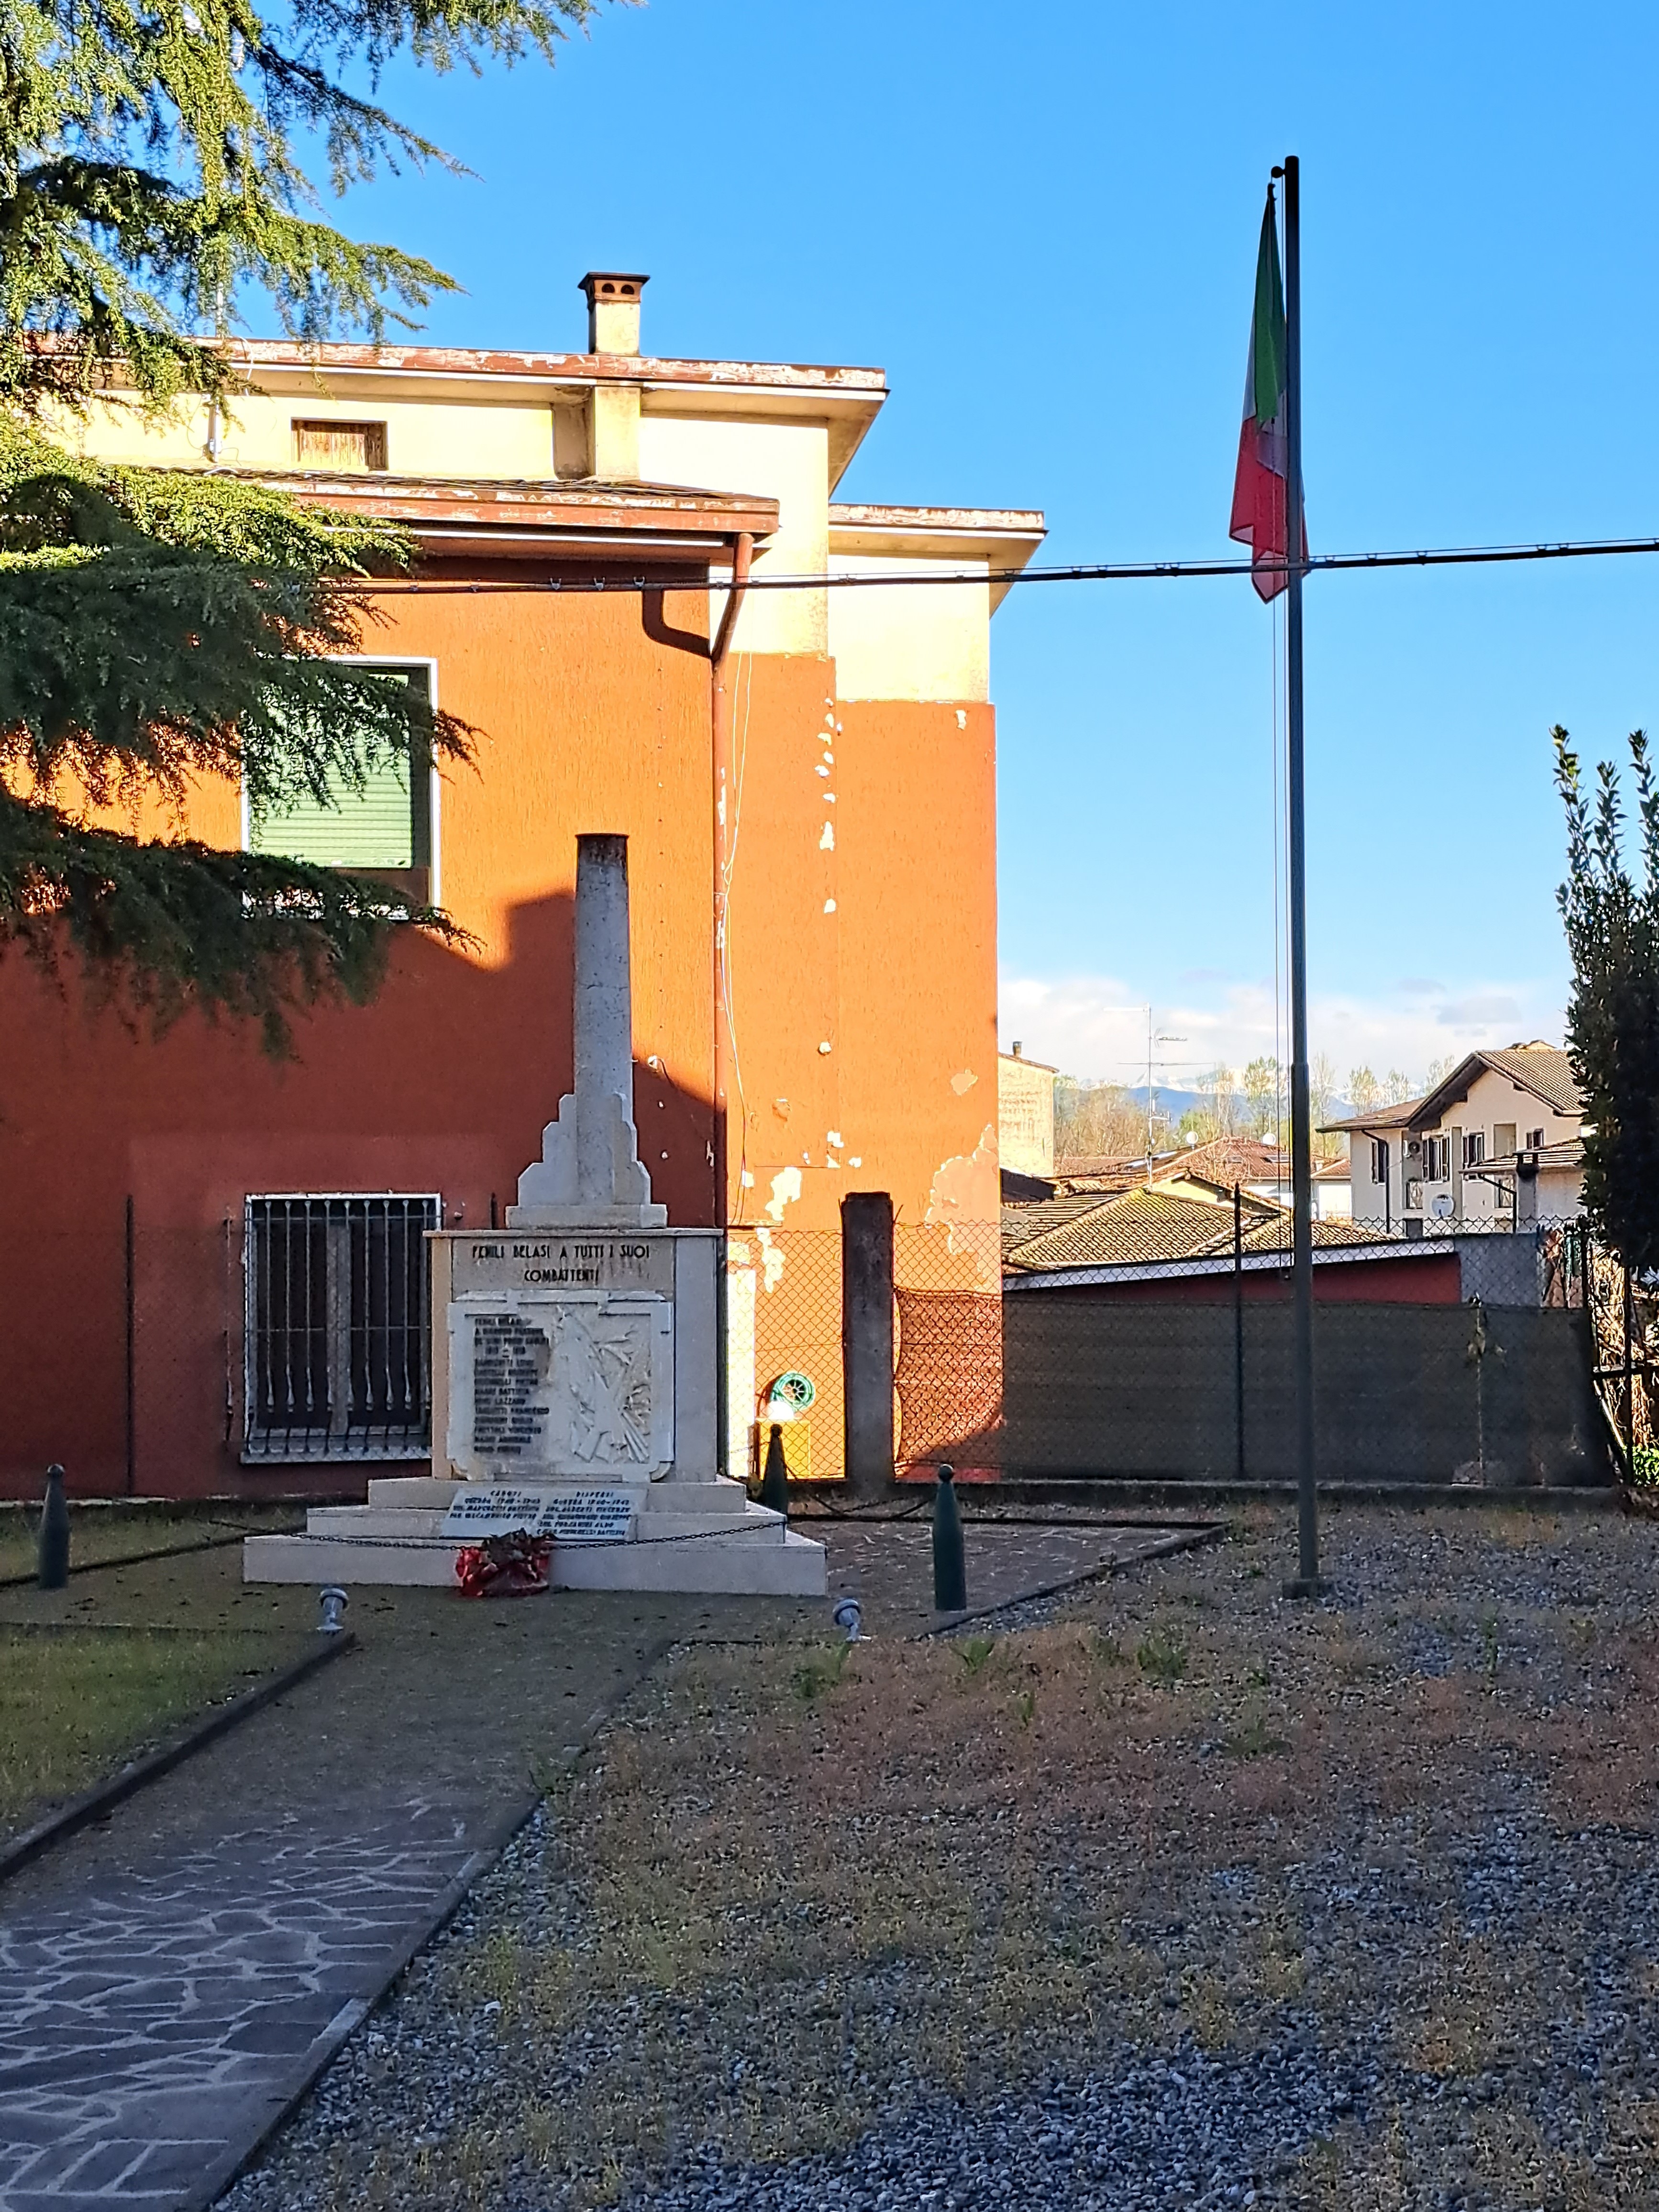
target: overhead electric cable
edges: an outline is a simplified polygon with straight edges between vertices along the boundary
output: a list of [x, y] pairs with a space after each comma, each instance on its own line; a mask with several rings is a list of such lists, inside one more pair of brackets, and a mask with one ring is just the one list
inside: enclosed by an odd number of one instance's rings
[[[771, 576], [751, 573], [744, 588], [754, 592], [902, 587], [908, 586], [988, 587], [1042, 583], [1198, 578], [1273, 574], [1275, 563], [1218, 558], [1215, 560], [1093, 563], [979, 570], [867, 572]], [[1659, 553], [1658, 538], [1391, 550], [1310, 556], [1303, 572], [1477, 565]], [[555, 592], [628, 594], [704, 588], [674, 574], [477, 580], [364, 578], [376, 592], [429, 593], [547, 591]], [[715, 577], [710, 587], [725, 588]]]

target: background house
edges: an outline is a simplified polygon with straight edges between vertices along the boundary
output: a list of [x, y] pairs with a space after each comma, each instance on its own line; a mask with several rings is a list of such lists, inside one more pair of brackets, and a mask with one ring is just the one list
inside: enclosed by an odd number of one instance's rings
[[1057, 1069], [1024, 1059], [1019, 1042], [1015, 1041], [1011, 1054], [999, 1054], [998, 1065], [1000, 1160], [1004, 1170], [1028, 1177], [1051, 1178], [1054, 1171], [1054, 1091]]
[[1583, 1165], [1581, 1103], [1567, 1054], [1559, 1048], [1538, 1042], [1469, 1054], [1426, 1096], [1326, 1125], [1348, 1137], [1354, 1219], [1422, 1233], [1437, 1220], [1455, 1220], [1480, 1227], [1510, 1228], [1520, 1218], [1571, 1220], [1580, 1212]]
[[[0, 1237], [14, 1299], [0, 1346], [0, 1483], [15, 1493], [61, 1459], [76, 1491], [256, 1494], [361, 1489], [367, 1460], [419, 1462], [426, 1448], [424, 1230], [496, 1219], [570, 1079], [570, 924], [577, 833], [626, 833], [632, 882], [635, 1119], [656, 1194], [677, 1224], [733, 1224], [730, 1392], [736, 1450], [778, 1368], [793, 1368], [803, 1325], [790, 1235], [835, 1250], [842, 1192], [881, 1189], [932, 1245], [916, 1261], [994, 1296], [998, 1202], [994, 723], [988, 688], [990, 615], [1043, 532], [1035, 514], [836, 503], [834, 489], [887, 398], [881, 371], [642, 355], [640, 275], [588, 276], [588, 349], [574, 354], [238, 343], [248, 388], [230, 417], [204, 404], [159, 425], [110, 404], [58, 433], [95, 457], [251, 475], [338, 510], [398, 519], [420, 542], [416, 574], [372, 586], [362, 657], [429, 693], [481, 732], [470, 767], [400, 763], [340, 807], [253, 818], [235, 788], [204, 785], [177, 823], [152, 808], [135, 825], [400, 874], [448, 908], [475, 941], [465, 955], [409, 933], [372, 1008], [325, 1011], [299, 1025], [295, 1060], [273, 1066], [252, 1036], [186, 1018], [157, 1039], [15, 961], [0, 969], [0, 1057], [15, 1072], [0, 1128]], [[733, 610], [728, 586], [751, 548], [755, 584], [830, 574], [983, 577], [983, 583], [751, 589]], [[823, 1437], [839, 1434], [838, 1364], [817, 1376]], [[723, 686], [711, 679], [711, 641], [734, 611]]]

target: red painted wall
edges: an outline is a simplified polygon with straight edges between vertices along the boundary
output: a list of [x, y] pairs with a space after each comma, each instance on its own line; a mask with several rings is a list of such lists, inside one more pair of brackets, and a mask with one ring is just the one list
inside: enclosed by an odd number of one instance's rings
[[[712, 1038], [708, 669], [706, 659], [647, 635], [640, 600], [538, 594], [392, 598], [366, 650], [436, 657], [441, 702], [479, 729], [474, 764], [446, 770], [439, 829], [442, 901], [478, 941], [471, 953], [453, 953], [411, 933], [395, 947], [386, 985], [371, 1008], [330, 1007], [298, 1023], [295, 1060], [274, 1066], [249, 1035], [189, 1017], [157, 1041], [91, 1004], [72, 970], [55, 988], [14, 956], [0, 972], [0, 1281], [7, 1285], [0, 1351], [0, 1488], [33, 1491], [48, 1459], [62, 1460], [76, 1492], [114, 1493], [128, 1482], [125, 1206], [131, 1196], [136, 1229], [132, 1431], [139, 1492], [177, 1495], [362, 1488], [362, 1468], [241, 1468], [227, 1435], [227, 1373], [240, 1364], [236, 1240], [249, 1192], [438, 1191], [452, 1219], [488, 1220], [491, 1194], [505, 1206], [570, 1079], [570, 910], [577, 833], [620, 830], [630, 838], [637, 1121], [656, 1190], [678, 1223], [712, 1220], [710, 1072]], [[186, 827], [227, 843], [239, 833], [238, 794], [220, 787], [201, 792]], [[675, 624], [702, 620], [701, 596], [668, 600]]]
[[[327, 1008], [297, 1024], [295, 1059], [273, 1066], [250, 1036], [188, 1017], [157, 1040], [91, 1002], [72, 971], [54, 985], [14, 956], [0, 966], [0, 1492], [32, 1493], [48, 1460], [63, 1461], [74, 1493], [172, 1495], [362, 1494], [364, 1466], [240, 1467], [240, 1229], [248, 1194], [385, 1190], [441, 1193], [450, 1221], [481, 1222], [508, 1202], [570, 1078], [570, 914], [577, 833], [605, 830], [630, 838], [636, 1120], [655, 1192], [680, 1224], [714, 1220], [711, 718], [704, 597], [670, 593], [659, 615], [635, 598], [531, 593], [388, 596], [365, 651], [436, 659], [441, 702], [478, 729], [474, 763], [446, 770], [439, 824], [440, 897], [477, 943], [452, 952], [410, 933], [395, 946], [386, 988], [369, 1009]], [[799, 1164], [804, 1188], [786, 1222], [833, 1230], [845, 1188], [891, 1189], [904, 1222], [923, 1220], [945, 1164], [995, 1221], [994, 1154], [970, 1167], [982, 1130], [996, 1121], [994, 722], [989, 708], [836, 703], [830, 661], [744, 658], [732, 732], [743, 785], [732, 909], [733, 998], [745, 1120], [728, 1150], [739, 1210], [762, 1218], [773, 1172]], [[185, 828], [226, 844], [240, 836], [239, 795], [224, 786], [199, 793]], [[136, 1226], [130, 1302], [125, 1224], [129, 1198]]]

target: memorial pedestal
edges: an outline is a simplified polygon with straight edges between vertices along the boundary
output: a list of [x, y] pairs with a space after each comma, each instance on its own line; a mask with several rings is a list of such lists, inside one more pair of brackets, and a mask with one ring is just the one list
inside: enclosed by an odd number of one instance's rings
[[434, 1477], [372, 1480], [366, 1506], [311, 1508], [304, 1534], [247, 1538], [243, 1550], [246, 1580], [455, 1586], [455, 1559], [464, 1544], [523, 1527], [553, 1537], [552, 1588], [817, 1596], [828, 1589], [824, 1547], [799, 1535], [718, 1471], [716, 1278], [720, 1242], [714, 1231], [655, 1229], [439, 1232], [432, 1246]]
[[721, 1241], [716, 1231], [669, 1228], [639, 1155], [634, 1125], [626, 839], [598, 834], [577, 839], [573, 1089], [544, 1130], [541, 1158], [526, 1168], [504, 1230], [437, 1232], [431, 1237], [433, 1478], [371, 1480], [366, 1506], [312, 1509], [304, 1534], [246, 1539], [246, 1580], [455, 1585], [455, 1557], [466, 1542], [524, 1526], [553, 1536], [552, 1585], [568, 1588], [819, 1595], [827, 1590], [825, 1553], [720, 1474], [718, 1291]]

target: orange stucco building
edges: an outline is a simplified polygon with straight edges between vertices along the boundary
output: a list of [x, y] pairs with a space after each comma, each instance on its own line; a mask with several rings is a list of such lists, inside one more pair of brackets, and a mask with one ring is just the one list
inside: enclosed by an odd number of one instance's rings
[[[474, 940], [464, 954], [409, 932], [372, 1007], [327, 1009], [299, 1024], [295, 1059], [273, 1066], [252, 1036], [188, 1018], [156, 1039], [15, 959], [0, 968], [0, 1174], [7, 1322], [0, 1336], [0, 1484], [15, 1495], [58, 1458], [79, 1493], [258, 1495], [361, 1492], [367, 1462], [419, 1460], [422, 1229], [486, 1222], [508, 1202], [570, 1078], [570, 929], [576, 835], [620, 831], [629, 838], [635, 1074], [640, 1151], [672, 1223], [732, 1226], [733, 1452], [776, 1365], [793, 1366], [789, 1304], [813, 1237], [830, 1250], [848, 1189], [890, 1191], [902, 1230], [933, 1238], [940, 1279], [994, 1291], [997, 1208], [994, 713], [988, 697], [988, 624], [1004, 584], [1041, 542], [1036, 514], [837, 506], [832, 492], [887, 396], [879, 371], [656, 359], [639, 352], [641, 277], [589, 278], [590, 349], [568, 356], [251, 343], [240, 350], [249, 387], [230, 420], [204, 406], [157, 428], [112, 408], [59, 433], [98, 457], [241, 471], [330, 505], [404, 520], [422, 548], [413, 577], [374, 590], [362, 655], [421, 683], [480, 733], [472, 763], [410, 775], [402, 854], [349, 846], [359, 862], [410, 866]], [[234, 787], [202, 787], [179, 829], [226, 844], [263, 835]], [[983, 580], [796, 587], [789, 579], [963, 574]], [[823, 1470], [838, 1401], [827, 1372], [820, 1403]]]

